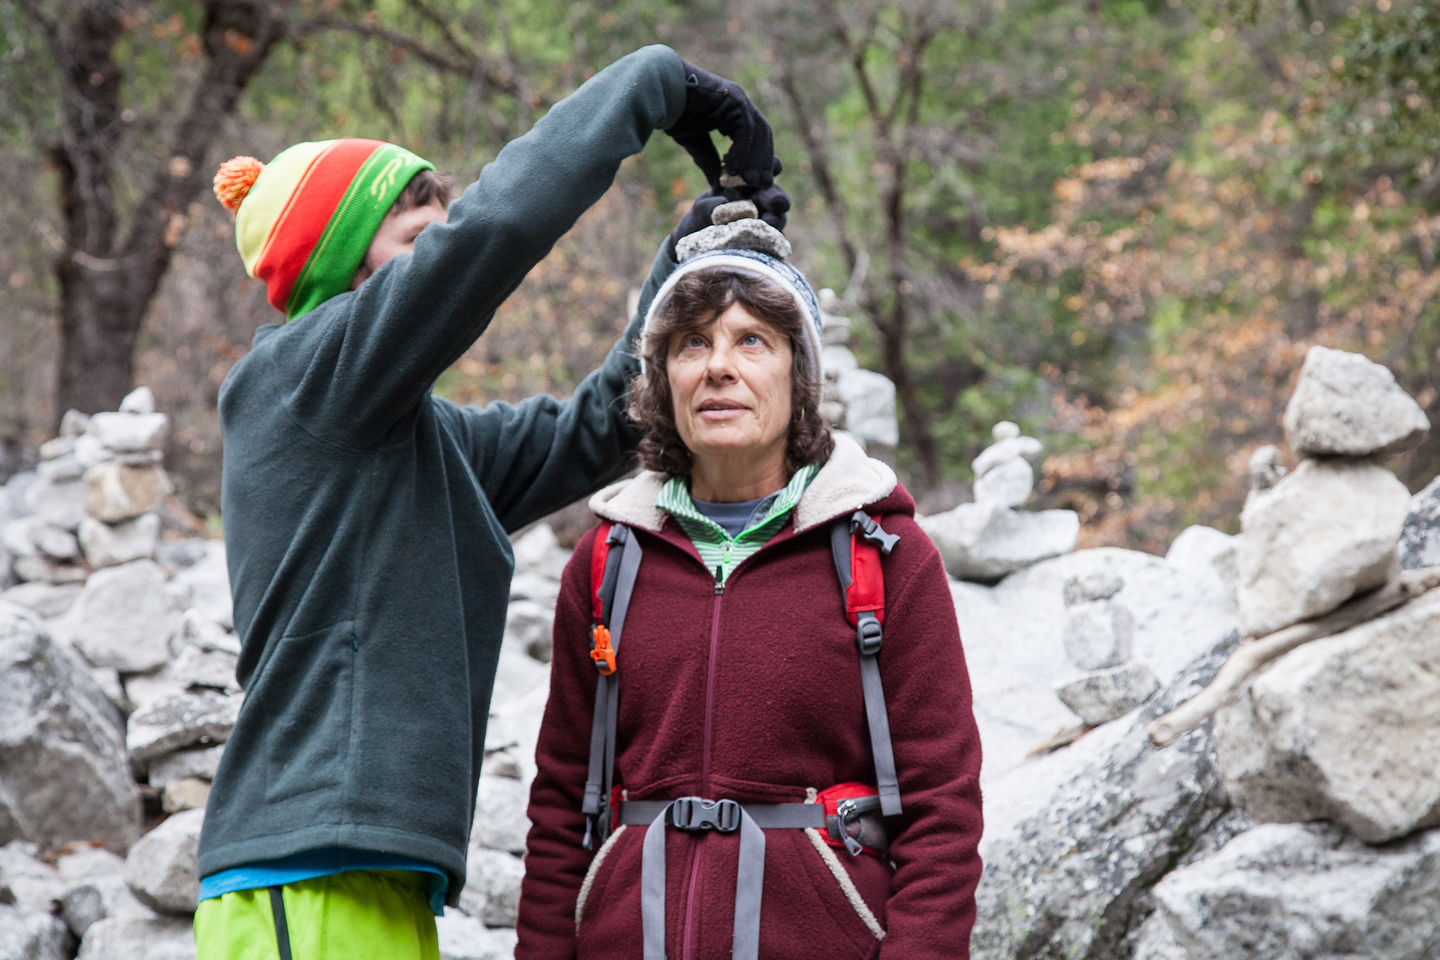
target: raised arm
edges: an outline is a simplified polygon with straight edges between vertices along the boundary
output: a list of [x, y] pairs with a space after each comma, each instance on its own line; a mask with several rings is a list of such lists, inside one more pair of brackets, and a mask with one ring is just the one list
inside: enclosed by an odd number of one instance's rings
[[652, 45], [615, 62], [555, 106], [531, 131], [506, 146], [450, 208], [448, 220], [427, 227], [417, 238], [413, 255], [396, 257], [354, 291], [339, 295], [278, 333], [273, 362], [294, 367], [288, 380], [298, 385], [289, 402], [291, 412], [304, 423], [318, 425], [332, 441], [358, 446], [386, 441], [393, 429], [408, 422], [434, 381], [484, 331], [498, 307], [568, 228], [609, 186], [623, 158], [640, 151], [653, 131], [673, 126], [687, 113], [688, 93], [684, 63], [669, 48]]

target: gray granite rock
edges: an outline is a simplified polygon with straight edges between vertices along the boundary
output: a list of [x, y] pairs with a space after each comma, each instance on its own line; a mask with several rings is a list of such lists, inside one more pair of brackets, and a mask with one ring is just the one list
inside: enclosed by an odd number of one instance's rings
[[59, 857], [56, 869], [67, 887], [60, 899], [62, 916], [75, 936], [82, 937], [93, 924], [108, 917], [153, 917], [154, 913], [134, 896], [125, 881], [125, 860], [107, 850], [95, 848], [87, 848]]
[[137, 561], [97, 571], [87, 581], [84, 589], [67, 615], [64, 627], [70, 639], [92, 665], [115, 667], [123, 673], [141, 673], [157, 669], [168, 661], [171, 655], [169, 639], [177, 619], [167, 597], [165, 572], [151, 560]]
[[1429, 428], [1429, 420], [1418, 404], [1401, 389], [1388, 369], [1358, 354], [1316, 346], [1307, 352], [1298, 383], [1285, 413], [1284, 424], [1288, 443], [1297, 453], [1359, 457], [1387, 455], [1417, 444]]
[[1200, 575], [1215, 575], [1233, 593], [1238, 573], [1238, 538], [1211, 527], [1200, 525], [1191, 525], [1174, 538], [1165, 556], [1167, 562]]
[[122, 850], [138, 837], [140, 826], [139, 800], [121, 735], [121, 721], [117, 710], [76, 656], [52, 641], [33, 614], [0, 602], [0, 843], [19, 837], [51, 845], [77, 841], [102, 841]]
[[467, 866], [467, 886], [478, 882], [484, 891], [484, 908], [480, 919], [488, 926], [513, 928], [516, 923], [521, 882], [524, 874], [522, 858], [508, 853], [471, 846]]
[[0, 593], [0, 600], [29, 610], [42, 618], [52, 618], [59, 617], [71, 608], [83, 589], [83, 584], [78, 582], [72, 583], [53, 584], [45, 582], [28, 582], [13, 586]]
[[1102, 571], [1074, 576], [1064, 584], [1063, 597], [1066, 607], [1074, 607], [1088, 603], [1109, 600], [1122, 590], [1125, 584], [1123, 578], [1110, 571]]
[[1432, 831], [1379, 848], [1360, 843], [1334, 827], [1278, 824], [1255, 827], [1232, 840], [1215, 856], [1169, 874], [1154, 889], [1159, 910], [1189, 960], [1235, 960], [1242, 957], [1392, 960], [1431, 960], [1440, 955], [1440, 926], [1434, 922], [1434, 905], [1440, 901], [1440, 832]]
[[169, 782], [184, 778], [214, 779], [223, 750], [223, 745], [180, 750], [155, 759], [149, 766], [148, 782], [151, 786], [163, 788]]
[[529, 791], [527, 784], [518, 779], [494, 776], [482, 776], [478, 788], [475, 818], [472, 833], [472, 843], [485, 849], [505, 851], [517, 855], [524, 854], [526, 836], [530, 826], [526, 811]]
[[487, 928], [478, 918], [448, 911], [445, 916], [437, 917], [436, 921], [439, 951], [441, 960], [512, 960], [517, 940], [514, 930], [506, 928]]
[[716, 224], [681, 238], [676, 242], [676, 255], [679, 262], [683, 262], [702, 253], [722, 249], [749, 249], [761, 251], [782, 260], [787, 260], [791, 254], [791, 245], [782, 233], [760, 219], [743, 219], [721, 224]]
[[1159, 682], [1152, 669], [1139, 661], [1131, 660], [1124, 663], [1092, 671], [1057, 688], [1057, 697], [1079, 717], [1086, 726], [1095, 726], [1122, 717], [1148, 700], [1159, 688]]
[[69, 960], [73, 950], [73, 938], [62, 919], [47, 912], [25, 910], [0, 901], [0, 957], [17, 960]]
[[990, 583], [1037, 562], [1073, 551], [1079, 530], [1079, 517], [1071, 510], [1053, 510], [1025, 513], [1009, 510], [997, 504], [965, 503], [945, 513], [932, 516], [917, 517], [917, 521], [939, 550], [948, 573], [956, 579]]
[[1403, 525], [1399, 553], [1402, 568], [1410, 569], [1440, 565], [1440, 477], [1436, 477], [1424, 488], [1411, 498], [1408, 514]]
[[515, 600], [510, 603], [507, 609], [504, 644], [522, 651], [535, 660], [546, 663], [550, 662], [552, 643], [553, 608], [531, 600]]
[[1044, 957], [1107, 960], [1121, 956], [1153, 909], [1149, 892], [1156, 879], [1217, 831], [1227, 834], [1236, 827], [1220, 778], [1208, 724], [1160, 751], [1152, 747], [1144, 735], [1151, 721], [1192, 695], [1211, 678], [1235, 644], [1234, 634], [1186, 667], [1159, 695], [1129, 719], [1097, 728], [1065, 750], [1041, 758], [992, 782], [985, 790], [986, 831], [979, 848], [986, 866], [977, 894], [978, 916], [970, 947], [972, 960], [1006, 960]]
[[1440, 752], [1440, 591], [1434, 591], [1391, 612], [1332, 637], [1310, 641], [1265, 667], [1216, 717], [1217, 742], [1227, 790], [1249, 817], [1259, 822], [1296, 822], [1324, 818], [1341, 824], [1365, 842], [1380, 843], [1440, 824], [1440, 773], [1434, 761]]
[[1005, 507], [1019, 507], [1029, 499], [1034, 487], [1034, 470], [1028, 462], [1020, 458], [1012, 458], [1001, 462], [976, 479], [974, 483], [974, 500], [978, 503], [995, 503]]
[[[1037, 465], [1043, 453], [1043, 447], [1039, 440], [1032, 437], [1018, 435], [1018, 428], [1013, 424], [1008, 424], [1017, 431], [1014, 436], [996, 437], [997, 442], [988, 447], [972, 461], [971, 466], [977, 478], [985, 475], [1003, 463], [1017, 458], [1033, 465]], [[1002, 432], [1008, 434], [1008, 430]]]
[[79, 528], [79, 543], [89, 564], [97, 569], [154, 557], [159, 543], [160, 523], [158, 515], [149, 512], [132, 520], [109, 524], [86, 516]]
[[894, 447], [898, 442], [898, 423], [896, 417], [896, 397], [894, 383], [883, 375], [873, 371], [856, 368], [838, 371], [835, 383], [836, 396], [845, 407], [845, 429], [867, 447], [872, 444]]
[[127, 728], [127, 742], [133, 762], [142, 763], [178, 750], [223, 743], [233, 728], [243, 697], [209, 690], [197, 690], [159, 700], [136, 710], [129, 718]]
[[1409, 502], [1408, 490], [1388, 470], [1369, 461], [1305, 460], [1271, 490], [1252, 500], [1242, 513], [1243, 534], [1239, 545], [1237, 597], [1242, 634], [1259, 636], [1328, 612], [1358, 593], [1382, 584], [1397, 565], [1396, 552]]
[[117, 410], [123, 414], [132, 414], [146, 416], [155, 414], [156, 410], [155, 399], [149, 387], [141, 386], [133, 390], [122, 399]]
[[59, 481], [38, 479], [26, 488], [24, 496], [25, 503], [29, 510], [51, 524], [70, 530], [76, 530], [86, 515], [85, 505], [84, 482], [79, 479]]
[[173, 491], [173, 485], [163, 468], [157, 463], [132, 464], [111, 460], [96, 465], [85, 472], [83, 483], [83, 502], [86, 513], [104, 523], [118, 523], [138, 517], [159, 507]]
[[196, 960], [196, 950], [191, 920], [187, 917], [162, 916], [151, 918], [123, 917], [109, 917], [96, 923], [87, 931], [76, 960]]
[[196, 868], [196, 854], [203, 818], [203, 810], [188, 810], [169, 816], [137, 842], [126, 859], [126, 880], [131, 890], [140, 901], [158, 912], [186, 916], [193, 915], [199, 891], [199, 880]]
[[1070, 617], [1064, 628], [1063, 643], [1066, 654], [1071, 663], [1082, 670], [1098, 670], [1117, 667], [1129, 660], [1133, 651], [1134, 617], [1124, 605], [1108, 599], [1069, 605]]
[[163, 447], [169, 431], [169, 417], [162, 413], [101, 412], [91, 416], [86, 430], [87, 434], [98, 440], [107, 448], [118, 453], [126, 453], [159, 450]]

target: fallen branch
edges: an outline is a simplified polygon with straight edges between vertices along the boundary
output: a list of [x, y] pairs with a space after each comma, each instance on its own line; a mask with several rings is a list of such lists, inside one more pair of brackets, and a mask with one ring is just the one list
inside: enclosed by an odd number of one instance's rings
[[1166, 746], [1202, 723], [1230, 700], [1241, 684], [1262, 666], [1306, 642], [1335, 634], [1386, 612], [1440, 586], [1440, 567], [1405, 571], [1378, 589], [1352, 600], [1320, 619], [1298, 623], [1261, 637], [1247, 640], [1224, 664], [1210, 683], [1195, 696], [1155, 721], [1150, 728], [1149, 739], [1157, 747]]

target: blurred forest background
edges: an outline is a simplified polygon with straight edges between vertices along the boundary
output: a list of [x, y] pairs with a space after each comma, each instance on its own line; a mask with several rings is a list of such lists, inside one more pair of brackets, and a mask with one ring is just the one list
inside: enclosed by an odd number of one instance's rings
[[[998, 419], [1012, 419], [1048, 445], [1039, 504], [1079, 510], [1083, 546], [1111, 544], [1158, 550], [1190, 522], [1237, 530], [1249, 455], [1260, 443], [1284, 444], [1280, 420], [1305, 351], [1313, 343], [1362, 352], [1390, 367], [1427, 411], [1435, 411], [1440, 379], [1440, 6], [1392, 0], [864, 0], [562, 3], [540, 0], [0, 0], [0, 440], [12, 471], [52, 433], [65, 408], [111, 409], [133, 382], [149, 385], [175, 424], [167, 462], [191, 511], [216, 520], [220, 442], [214, 400], [226, 371], [273, 312], [235, 254], [231, 219], [208, 192], [215, 166], [236, 153], [268, 158], [294, 141], [355, 134], [399, 141], [463, 183], [558, 99], [617, 56], [655, 40], [746, 87], [776, 127], [797, 262], [817, 286], [834, 287], [855, 319], [860, 361], [896, 381], [901, 411], [900, 473], [931, 512], [968, 498], [969, 465]], [[656, 245], [704, 184], [681, 150], [660, 134], [524, 285], [437, 390], [461, 402], [567, 391], [607, 350]], [[1440, 435], [1388, 464], [1415, 490], [1440, 470]]]

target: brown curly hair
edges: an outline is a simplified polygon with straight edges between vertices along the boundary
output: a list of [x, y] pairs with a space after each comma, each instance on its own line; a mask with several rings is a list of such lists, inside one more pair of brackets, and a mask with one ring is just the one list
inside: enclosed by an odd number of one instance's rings
[[[650, 318], [641, 345], [640, 360], [646, 373], [631, 380], [628, 413], [642, 432], [638, 450], [641, 466], [669, 476], [689, 476], [692, 465], [691, 453], [680, 438], [666, 367], [667, 350], [673, 333], [698, 329], [737, 303], [788, 336], [792, 349], [792, 411], [786, 449], [787, 474], [807, 464], [826, 462], [834, 449], [833, 437], [819, 410], [822, 383], [809, 374], [803, 324], [808, 322], [792, 295], [759, 277], [722, 268], [690, 272], [679, 279], [659, 312]], [[818, 370], [818, 356], [812, 366]]]

